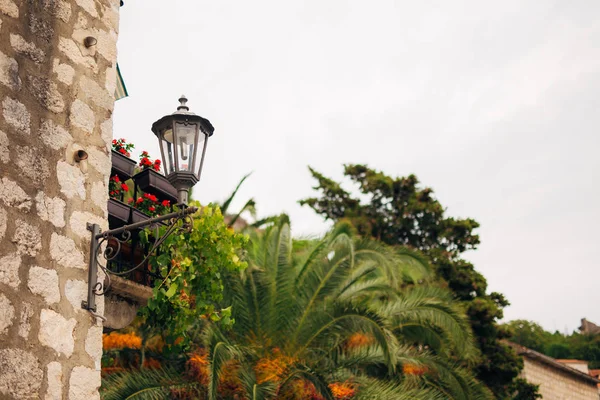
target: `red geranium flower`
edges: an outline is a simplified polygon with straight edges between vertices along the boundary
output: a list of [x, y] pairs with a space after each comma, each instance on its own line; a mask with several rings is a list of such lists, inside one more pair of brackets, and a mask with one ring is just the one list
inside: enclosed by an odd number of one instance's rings
[[149, 207], [149, 211], [154, 212], [155, 211], [155, 207], [151, 206]]
[[144, 201], [142, 197], [139, 197], [136, 202], [137, 204], [138, 202], [138, 204], [143, 202]]
[[127, 191], [129, 190], [128, 186], [124, 183], [122, 183], [121, 186], [122, 190]]
[[170, 201], [168, 200], [163, 200], [162, 202], [162, 206], [167, 207], [171, 206], [170, 205]]

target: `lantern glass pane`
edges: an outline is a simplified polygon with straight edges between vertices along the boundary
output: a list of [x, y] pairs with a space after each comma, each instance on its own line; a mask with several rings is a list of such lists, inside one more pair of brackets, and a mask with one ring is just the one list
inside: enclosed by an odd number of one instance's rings
[[165, 176], [169, 175], [170, 173], [174, 172], [174, 167], [175, 163], [173, 151], [173, 133], [171, 128], [165, 130], [162, 136], [161, 144], [162, 148], [163, 160], [163, 167]]
[[199, 180], [201, 174], [204, 161], [206, 148], [208, 140], [208, 136], [201, 131], [198, 140], [198, 153], [197, 157], [198, 157], [195, 167], [196, 171], [195, 172]]
[[195, 150], [194, 145], [198, 126], [195, 124], [190, 124], [175, 122], [175, 130], [176, 150], [178, 153], [178, 165], [176, 165], [177, 171], [186, 172], [193, 172], [194, 150]]

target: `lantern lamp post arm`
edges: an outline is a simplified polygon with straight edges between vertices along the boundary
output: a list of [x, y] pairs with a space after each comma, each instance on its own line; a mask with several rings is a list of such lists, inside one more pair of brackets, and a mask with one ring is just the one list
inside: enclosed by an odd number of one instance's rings
[[[105, 318], [96, 313], [96, 296], [104, 295], [110, 289], [110, 275], [125, 275], [143, 266], [146, 262], [169, 236], [175, 232], [190, 231], [192, 227], [191, 215], [197, 211], [198, 207], [183, 207], [178, 211], [115, 229], [102, 232], [98, 224], [88, 224], [87, 228], [91, 233], [90, 254], [88, 274], [88, 288], [87, 301], [82, 301], [82, 308], [87, 310], [95, 316], [101, 319]], [[133, 231], [150, 226], [154, 226], [156, 230], [152, 246], [141, 262], [129, 270], [121, 272], [113, 272], [108, 268], [108, 262], [112, 260], [120, 253], [122, 244], [129, 240]], [[98, 282], [98, 271], [99, 267], [104, 273], [108, 283]], [[168, 221], [165, 232], [159, 236], [160, 222]], [[107, 262], [104, 266], [99, 260], [101, 254]], [[102, 251], [104, 243], [107, 247]], [[184, 223], [179, 227], [180, 221]], [[113, 244], [108, 242], [112, 240]]]

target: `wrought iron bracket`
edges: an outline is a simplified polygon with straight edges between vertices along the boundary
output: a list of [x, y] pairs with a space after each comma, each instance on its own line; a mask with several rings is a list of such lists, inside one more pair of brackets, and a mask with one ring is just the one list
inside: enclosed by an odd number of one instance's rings
[[[110, 288], [110, 275], [116, 276], [128, 274], [144, 265], [151, 255], [153, 255], [163, 242], [173, 233], [189, 232], [192, 228], [191, 214], [195, 213], [198, 209], [197, 207], [182, 207], [179, 211], [103, 232], [98, 224], [87, 224], [87, 228], [91, 233], [90, 253], [88, 275], [88, 286], [87, 301], [82, 301], [82, 308], [87, 310], [98, 318], [104, 319], [104, 317], [97, 314], [96, 297], [104, 295]], [[130, 239], [133, 231], [148, 227], [155, 227], [154, 240], [143, 260], [137, 265], [125, 271], [119, 272], [111, 271], [108, 267], [108, 262], [112, 260], [120, 253], [122, 244]], [[98, 268], [105, 273], [105, 281], [98, 282]], [[101, 256], [106, 260], [104, 264], [98, 260]], [[166, 230], [159, 236], [161, 226]]]

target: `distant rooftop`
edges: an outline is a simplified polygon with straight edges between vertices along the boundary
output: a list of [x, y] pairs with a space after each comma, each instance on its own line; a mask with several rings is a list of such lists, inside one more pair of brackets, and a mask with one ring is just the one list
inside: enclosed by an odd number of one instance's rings
[[[597, 385], [600, 384], [600, 380], [597, 379], [589, 374], [566, 365], [568, 363], [563, 363], [555, 359], [523, 346], [508, 341], [504, 342], [511, 347], [520, 355], [537, 361], [545, 364], [549, 366], [562, 371], [586, 381]], [[587, 364], [587, 361], [573, 360], [562, 360], [565, 361], [572, 361], [575, 363], [583, 363]]]

